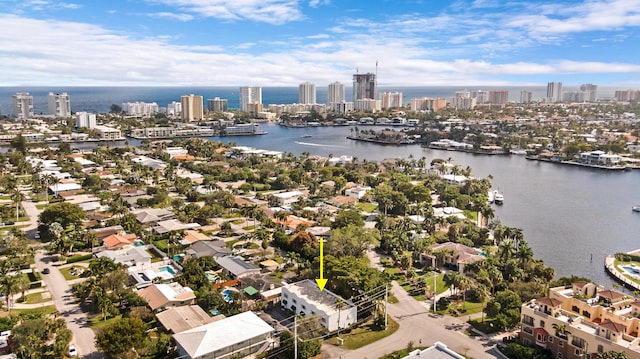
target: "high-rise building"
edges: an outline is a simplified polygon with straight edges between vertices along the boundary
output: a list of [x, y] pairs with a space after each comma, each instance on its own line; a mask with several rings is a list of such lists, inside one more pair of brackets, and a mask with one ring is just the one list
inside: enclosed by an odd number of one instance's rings
[[382, 109], [395, 109], [403, 107], [403, 94], [400, 92], [383, 92], [381, 100], [382, 105]]
[[509, 99], [509, 91], [507, 90], [489, 90], [488, 93], [487, 102], [497, 105], [504, 105], [508, 103]]
[[343, 84], [339, 82], [334, 82], [328, 85], [328, 103], [331, 108], [332, 104], [341, 103], [345, 102], [345, 88]]
[[353, 101], [356, 102], [361, 99], [376, 99], [377, 90], [377, 86], [376, 75], [372, 73], [368, 73], [364, 74], [353, 74]]
[[240, 87], [240, 110], [247, 112], [249, 111], [249, 104], [262, 104], [262, 91], [261, 87], [251, 86], [253, 87], [246, 86], [244, 87]]
[[305, 82], [299, 85], [299, 104], [316, 104], [316, 89], [315, 85], [309, 82]]
[[598, 86], [597, 85], [589, 84], [582, 84], [580, 87], [580, 91], [584, 92], [585, 101], [594, 102], [597, 100], [597, 90]]
[[524, 90], [520, 92], [520, 103], [528, 103], [532, 102], [532, 93], [533, 92]]
[[181, 102], [172, 101], [171, 103], [167, 105], [167, 115], [170, 116], [176, 117], [180, 115], [182, 111], [182, 106]]
[[473, 109], [476, 105], [476, 99], [474, 98], [469, 97], [455, 96], [456, 97], [451, 97], [450, 102], [451, 106], [456, 109], [461, 110], [468, 110]]
[[411, 100], [411, 111], [427, 111], [436, 112], [446, 107], [446, 98], [436, 98], [424, 97], [422, 98], [416, 98]]
[[96, 126], [96, 114], [92, 113], [84, 112], [78, 112], [75, 114], [76, 120], [75, 128], [95, 128]]
[[70, 117], [71, 115], [70, 99], [68, 93], [56, 93], [50, 92], [48, 96], [48, 114], [57, 117]]
[[489, 100], [489, 93], [486, 91], [480, 90], [476, 90], [478, 91], [474, 91], [471, 93], [471, 97], [476, 99], [476, 103], [479, 104], [483, 104], [487, 102], [491, 102]]
[[192, 94], [188, 95], [181, 96], [182, 120], [185, 122], [189, 122], [202, 120], [203, 116], [203, 97]]
[[208, 99], [207, 102], [207, 107], [209, 111], [219, 112], [226, 111], [227, 111], [228, 107], [228, 100], [226, 99], [221, 99], [218, 97], [213, 98], [215, 99]]
[[19, 120], [26, 119], [30, 118], [34, 116], [33, 97], [27, 92], [19, 92], [12, 96], [13, 100], [13, 112], [15, 117]]
[[616, 90], [615, 93], [614, 98], [618, 101], [624, 102], [629, 101], [640, 100], [640, 90]]
[[560, 82], [549, 82], [547, 86], [547, 101], [550, 102], [561, 102], [562, 100], [562, 83]]

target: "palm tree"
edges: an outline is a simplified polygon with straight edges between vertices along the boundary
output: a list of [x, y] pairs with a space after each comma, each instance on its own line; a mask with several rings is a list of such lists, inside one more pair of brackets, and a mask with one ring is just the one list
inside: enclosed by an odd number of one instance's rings
[[336, 296], [335, 303], [336, 308], [338, 311], [338, 337], [341, 327], [341, 311], [344, 307], [345, 304], [342, 298], [338, 296], [337, 298]]
[[16, 207], [16, 222], [18, 222], [19, 216], [19, 210], [20, 204], [25, 198], [24, 194], [19, 190], [18, 189], [14, 189], [11, 195], [11, 200], [15, 203]]
[[9, 312], [11, 311], [10, 303], [10, 299], [12, 298], [14, 294], [18, 293], [20, 289], [19, 289], [17, 276], [13, 275], [4, 275], [0, 280], [0, 287], [5, 294], [6, 302], [7, 307]]

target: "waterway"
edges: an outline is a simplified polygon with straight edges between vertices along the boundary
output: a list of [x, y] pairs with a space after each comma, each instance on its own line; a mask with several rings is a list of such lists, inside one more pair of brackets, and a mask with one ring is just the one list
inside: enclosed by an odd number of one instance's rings
[[[287, 128], [276, 125], [263, 125], [268, 134], [259, 136], [209, 138], [215, 140], [263, 149], [290, 152], [297, 156], [306, 151], [313, 155], [334, 156], [348, 155], [363, 159], [379, 161], [386, 158], [413, 157], [417, 159], [424, 157], [430, 162], [434, 158], [452, 159], [452, 163], [472, 169], [474, 176], [482, 178], [492, 176], [492, 184], [505, 195], [504, 205], [494, 207], [496, 216], [504, 225], [521, 228], [536, 256], [555, 269], [559, 276], [579, 275], [608, 286], [613, 283], [604, 271], [604, 260], [607, 255], [622, 251], [626, 252], [640, 248], [640, 213], [632, 212], [631, 207], [640, 203], [640, 170], [630, 171], [608, 171], [525, 160], [523, 156], [490, 156], [423, 148], [418, 145], [392, 146], [350, 140], [345, 137], [351, 134], [352, 127]], [[76, 148], [94, 148], [97, 143], [83, 143], [72, 146]], [[131, 145], [139, 144], [138, 140], [128, 139]], [[365, 127], [360, 129], [380, 129], [380, 127]], [[124, 145], [123, 141], [109, 145]]]
[[[505, 196], [504, 206], [494, 206], [496, 217], [505, 225], [521, 228], [536, 256], [555, 269], [559, 276], [577, 275], [587, 277], [598, 283], [611, 286], [612, 282], [603, 270], [606, 255], [640, 248], [640, 213], [632, 212], [631, 207], [640, 202], [640, 171], [607, 171], [526, 160], [523, 156], [490, 156], [423, 148], [418, 145], [388, 146], [345, 139], [351, 132], [351, 127], [290, 128], [266, 124], [267, 135], [250, 137], [214, 138], [226, 142], [232, 141], [240, 145], [289, 152], [299, 155], [303, 152], [325, 156], [331, 154], [335, 156], [347, 155], [369, 160], [404, 157], [425, 158], [429, 161], [435, 158], [452, 159], [452, 163], [471, 168], [474, 176], [482, 178], [492, 176], [492, 182]], [[364, 128], [380, 129], [375, 127], [360, 127]]]

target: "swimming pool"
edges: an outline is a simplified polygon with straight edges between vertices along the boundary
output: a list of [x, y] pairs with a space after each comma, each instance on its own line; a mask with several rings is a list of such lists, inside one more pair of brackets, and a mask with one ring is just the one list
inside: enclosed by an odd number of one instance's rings
[[225, 301], [230, 303], [234, 301], [233, 300], [230, 295], [230, 293], [233, 291], [230, 289], [226, 289], [224, 290], [223, 290], [222, 294]]
[[637, 268], [626, 265], [625, 266], [621, 266], [621, 268], [629, 274], [633, 276], [639, 276], [640, 272]]
[[166, 272], [171, 273], [169, 274], [175, 275], [176, 273], [172, 267], [168, 266], [164, 266], [159, 268], [159, 271]]

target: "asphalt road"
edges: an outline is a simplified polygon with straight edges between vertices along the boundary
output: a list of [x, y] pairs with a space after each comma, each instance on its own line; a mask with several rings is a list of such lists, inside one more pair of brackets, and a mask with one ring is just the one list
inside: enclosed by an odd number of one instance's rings
[[397, 350], [406, 348], [410, 341], [415, 346], [431, 346], [437, 341], [444, 343], [451, 349], [460, 354], [475, 359], [489, 359], [502, 358], [496, 353], [495, 344], [490, 338], [482, 337], [470, 337], [464, 333], [468, 326], [463, 319], [430, 314], [426, 304], [417, 301], [410, 297], [397, 283], [393, 282], [393, 292], [400, 302], [388, 305], [388, 313], [399, 323], [400, 327], [395, 333], [383, 339], [356, 350], [350, 351], [327, 344], [323, 345], [323, 353], [327, 359], [376, 359]]
[[73, 338], [72, 342], [78, 351], [79, 357], [92, 359], [105, 358], [104, 354], [98, 352], [94, 342], [95, 338], [95, 333], [89, 326], [87, 315], [81, 309], [73, 297], [71, 288], [58, 268], [54, 266], [50, 257], [44, 254], [44, 251], [40, 250], [36, 253], [36, 266], [40, 272], [47, 266], [50, 270], [50, 274], [42, 274], [43, 279], [46, 284], [56, 308], [65, 320], [69, 329], [73, 331]]

